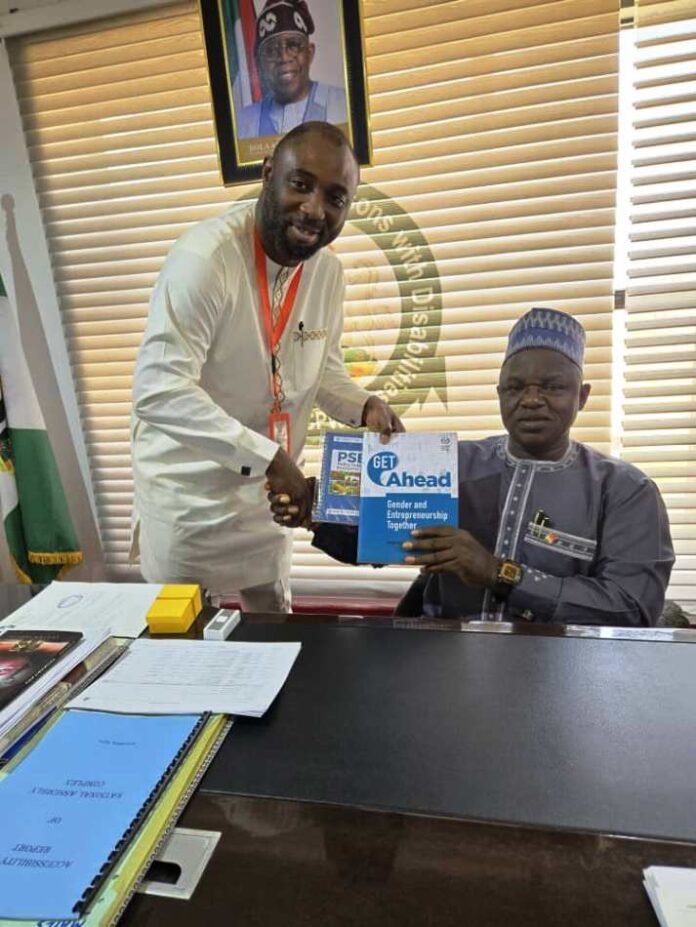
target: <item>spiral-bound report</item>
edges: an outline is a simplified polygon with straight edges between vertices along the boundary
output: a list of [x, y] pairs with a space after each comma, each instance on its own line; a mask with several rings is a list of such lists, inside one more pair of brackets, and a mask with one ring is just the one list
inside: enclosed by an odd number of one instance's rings
[[363, 435], [340, 432], [325, 432], [321, 439], [321, 471], [316, 486], [312, 517], [314, 521], [322, 522], [357, 525], [358, 521], [360, 497], [360, 475], [363, 440]]
[[37, 745], [0, 783], [0, 918], [70, 920], [80, 915], [149, 812], [153, 804], [194, 741], [205, 719], [199, 715], [124, 715], [96, 712], [69, 711], [49, 730]]

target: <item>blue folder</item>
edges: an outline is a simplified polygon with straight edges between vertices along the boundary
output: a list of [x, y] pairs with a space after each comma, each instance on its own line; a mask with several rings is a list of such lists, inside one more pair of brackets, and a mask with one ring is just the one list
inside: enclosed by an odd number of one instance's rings
[[16, 919], [76, 919], [95, 889], [139, 825], [154, 798], [192, 742], [202, 721], [200, 715], [154, 716], [123, 715], [88, 711], [67, 711], [22, 762], [0, 782], [0, 917]]

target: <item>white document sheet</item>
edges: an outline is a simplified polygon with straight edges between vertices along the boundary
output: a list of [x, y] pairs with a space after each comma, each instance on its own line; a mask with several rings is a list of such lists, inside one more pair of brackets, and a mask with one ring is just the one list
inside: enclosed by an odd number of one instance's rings
[[145, 714], [210, 712], [261, 717], [271, 704], [285, 682], [301, 647], [299, 642], [263, 643], [141, 639], [133, 642], [122, 659], [69, 703], [69, 707], [95, 710]]
[[696, 869], [652, 866], [643, 870], [644, 878], [644, 885], [653, 905], [661, 927], [696, 927]]
[[87, 634], [99, 631], [118, 637], [137, 637], [146, 628], [146, 614], [163, 586], [159, 584], [131, 583], [84, 583], [55, 581], [33, 598], [3, 620], [0, 626], [37, 630], [69, 630], [80, 631]]

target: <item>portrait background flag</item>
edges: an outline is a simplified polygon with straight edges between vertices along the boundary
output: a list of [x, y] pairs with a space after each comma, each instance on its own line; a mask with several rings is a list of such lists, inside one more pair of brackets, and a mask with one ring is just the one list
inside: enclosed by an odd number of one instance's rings
[[255, 29], [258, 7], [263, 7], [263, 1], [255, 5], [254, 0], [221, 0], [223, 13], [227, 21], [226, 34], [235, 38], [227, 44], [227, 53], [234, 105], [237, 111], [260, 100], [262, 96], [262, 90], [254, 53]]
[[82, 558], [41, 411], [35, 394], [16, 323], [3, 282], [0, 276], [0, 505], [9, 552], [18, 578], [25, 583], [44, 583], [60, 577], [67, 569], [81, 562]]

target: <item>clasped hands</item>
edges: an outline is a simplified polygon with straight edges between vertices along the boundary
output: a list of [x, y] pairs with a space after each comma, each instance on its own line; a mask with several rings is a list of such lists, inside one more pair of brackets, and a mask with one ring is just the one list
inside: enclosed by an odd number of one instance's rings
[[279, 524], [290, 528], [301, 527], [309, 527], [313, 501], [314, 479], [306, 479], [292, 458], [280, 447], [267, 470], [265, 487], [268, 491], [267, 495], [274, 521]]
[[[424, 573], [452, 573], [466, 585], [473, 587], [490, 587], [496, 583], [499, 559], [489, 552], [466, 530], [443, 526], [417, 529], [411, 532], [411, 538], [401, 545], [407, 553], [403, 563], [421, 567]], [[290, 527], [311, 527], [311, 509], [315, 482], [313, 478], [305, 480], [308, 503], [306, 508], [300, 504], [294, 504], [287, 494], [269, 492], [268, 496], [275, 522]]]
[[[267, 496], [275, 522], [289, 528], [301, 527], [310, 527], [314, 488], [314, 479], [305, 477], [289, 455], [280, 447], [266, 472], [266, 482]], [[387, 403], [378, 396], [372, 395], [367, 400], [363, 408], [361, 424], [371, 431], [380, 432], [382, 443], [388, 443], [392, 434], [406, 430], [400, 419]]]
[[[406, 553], [405, 564], [420, 566], [425, 573], [450, 573], [456, 576], [466, 585], [474, 587], [489, 587], [495, 584], [500, 560], [483, 547], [467, 530], [443, 526], [415, 529], [411, 534], [411, 538], [402, 545]], [[314, 478], [306, 478], [286, 452], [280, 448], [267, 471], [268, 498], [275, 522], [286, 527], [310, 527], [315, 482]], [[401, 421], [379, 397], [371, 396], [363, 409], [363, 424], [372, 430], [381, 432], [384, 443], [389, 441], [391, 433], [405, 431]]]

